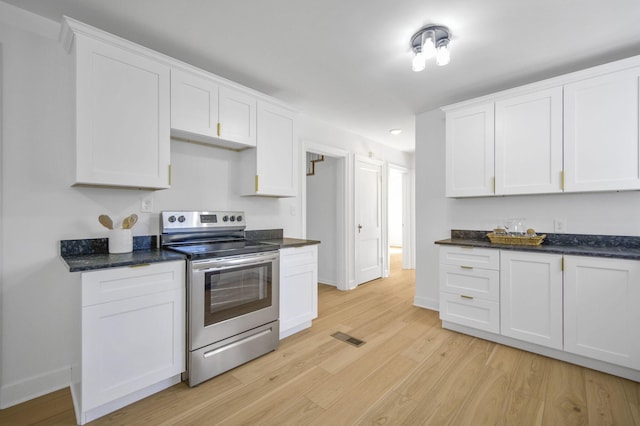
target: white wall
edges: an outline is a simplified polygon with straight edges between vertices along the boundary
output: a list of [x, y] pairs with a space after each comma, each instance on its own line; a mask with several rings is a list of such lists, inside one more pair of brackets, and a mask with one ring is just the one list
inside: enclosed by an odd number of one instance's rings
[[445, 183], [445, 129], [444, 114], [438, 109], [417, 116], [416, 125], [415, 181], [416, 211], [416, 251], [417, 259], [415, 304], [437, 309], [438, 291], [438, 252], [435, 240], [448, 238], [452, 229], [490, 230], [504, 218], [515, 217], [526, 218], [526, 225], [542, 232], [553, 232], [553, 218], [567, 219], [566, 233], [640, 236], [640, 191], [597, 193], [514, 196], [450, 199], [444, 197]]
[[[106, 231], [97, 221], [98, 215], [104, 213], [119, 219], [135, 211], [141, 219], [134, 229], [134, 235], [158, 234], [158, 212], [167, 209], [221, 209], [245, 210], [248, 229], [283, 228], [286, 237], [302, 236], [301, 196], [282, 199], [237, 196], [236, 186], [239, 156], [232, 151], [172, 140], [173, 187], [169, 190], [157, 191], [78, 187], [70, 187], [73, 177], [72, 83], [69, 57], [57, 42], [60, 25], [0, 2], [0, 44], [2, 48], [2, 184], [0, 210], [2, 269], [0, 273], [1, 305], [0, 407], [5, 407], [69, 385], [73, 342], [73, 332], [79, 322], [79, 275], [69, 273], [59, 257], [59, 240], [106, 237]], [[331, 143], [360, 152], [376, 151], [400, 164], [410, 162], [413, 156], [390, 149], [304, 116], [299, 125], [299, 138]], [[140, 213], [140, 200], [145, 197], [153, 198], [154, 213]]]
[[315, 175], [306, 177], [307, 187], [307, 238], [321, 241], [318, 250], [318, 282], [337, 286], [336, 252], [338, 254], [337, 233], [337, 205], [338, 159], [325, 156], [325, 161], [316, 163]]

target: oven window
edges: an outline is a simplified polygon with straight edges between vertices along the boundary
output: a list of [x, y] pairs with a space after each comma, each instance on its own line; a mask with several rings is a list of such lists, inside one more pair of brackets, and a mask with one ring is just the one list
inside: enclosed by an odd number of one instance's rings
[[206, 326], [272, 306], [272, 268], [271, 263], [249, 266], [205, 273], [204, 324]]

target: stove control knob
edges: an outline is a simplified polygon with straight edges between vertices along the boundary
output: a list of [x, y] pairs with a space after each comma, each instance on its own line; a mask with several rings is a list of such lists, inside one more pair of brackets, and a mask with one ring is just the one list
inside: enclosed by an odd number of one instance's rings
[[182, 215], [178, 217], [178, 221], [181, 223], [182, 223], [186, 220], [185, 216]]
[[170, 223], [174, 223], [176, 220], [175, 215], [174, 217], [173, 215], [169, 217], [168, 220]]
[[223, 218], [223, 221], [226, 222], [229, 220], [229, 217], [225, 215]]
[[230, 215], [230, 221], [233, 222], [236, 220], [236, 217], [232, 215], [231, 217]]
[[242, 222], [243, 218], [240, 214], [238, 217], [237, 215], [237, 220], [238, 222]]

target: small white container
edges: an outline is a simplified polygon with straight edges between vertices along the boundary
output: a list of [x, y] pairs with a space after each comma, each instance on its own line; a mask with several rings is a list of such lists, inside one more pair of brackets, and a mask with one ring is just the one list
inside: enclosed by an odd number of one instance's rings
[[109, 231], [108, 240], [108, 245], [109, 253], [114, 254], [124, 253], [128, 253], [133, 251], [133, 242], [132, 233], [131, 229], [114, 229]]

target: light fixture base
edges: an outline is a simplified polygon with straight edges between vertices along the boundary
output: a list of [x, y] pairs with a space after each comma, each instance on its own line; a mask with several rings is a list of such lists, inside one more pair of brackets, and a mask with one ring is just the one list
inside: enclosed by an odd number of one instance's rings
[[438, 25], [427, 25], [421, 29], [412, 36], [410, 45], [414, 56], [412, 63], [412, 67], [413, 71], [418, 72], [425, 69], [426, 59], [435, 56], [437, 65], [445, 65], [449, 63], [449, 45], [451, 37], [451, 33], [447, 27]]

